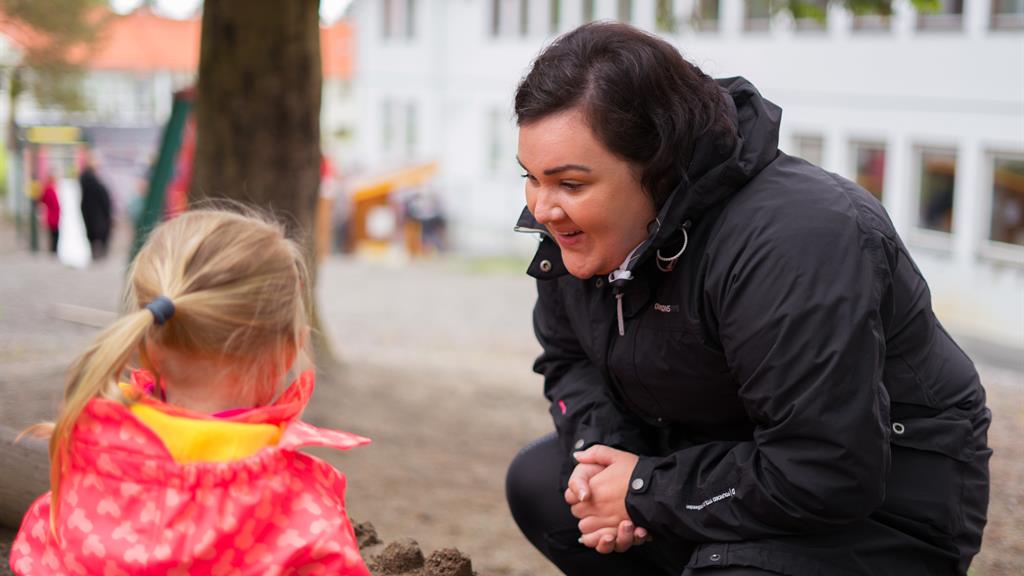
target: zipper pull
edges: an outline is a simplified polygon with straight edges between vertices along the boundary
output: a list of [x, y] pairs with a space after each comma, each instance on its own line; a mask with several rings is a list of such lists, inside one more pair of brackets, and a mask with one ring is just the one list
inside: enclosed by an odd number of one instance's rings
[[624, 294], [620, 287], [614, 287], [614, 293], [617, 304], [617, 315], [619, 336], [625, 336], [624, 327], [623, 306], [622, 302]]

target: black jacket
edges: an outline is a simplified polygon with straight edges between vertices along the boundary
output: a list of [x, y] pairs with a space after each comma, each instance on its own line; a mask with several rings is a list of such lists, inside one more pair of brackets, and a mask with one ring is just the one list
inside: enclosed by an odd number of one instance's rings
[[[879, 203], [856, 184], [777, 150], [780, 109], [764, 99], [744, 79], [724, 80], [741, 138], [733, 150], [716, 150], [713, 143], [699, 143], [688, 174], [659, 212], [658, 223], [632, 263], [617, 274], [632, 279], [595, 278], [583, 281], [566, 274], [556, 243], [545, 237], [528, 272], [539, 280], [534, 329], [544, 350], [536, 363], [566, 455], [563, 482], [573, 467], [569, 452], [601, 443], [640, 454], [626, 502], [630, 517], [657, 537], [695, 546], [690, 566], [754, 565], [786, 574], [962, 574], [979, 547], [988, 502], [988, 451], [985, 438], [990, 416], [975, 367], [939, 324], [932, 311], [928, 287]], [[663, 272], [656, 265], [656, 250], [667, 258], [686, 243], [673, 271]], [[525, 210], [517, 230], [540, 230]]]

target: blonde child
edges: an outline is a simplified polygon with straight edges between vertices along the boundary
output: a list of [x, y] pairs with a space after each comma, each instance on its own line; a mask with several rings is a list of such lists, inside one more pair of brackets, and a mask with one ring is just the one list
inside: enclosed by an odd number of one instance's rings
[[369, 442], [349, 433], [314, 428], [298, 419], [313, 390], [312, 371], [306, 371], [282, 391], [280, 386], [294, 367], [307, 362], [307, 276], [300, 251], [275, 224], [225, 211], [205, 210], [186, 213], [154, 230], [129, 272], [128, 313], [107, 329], [71, 368], [61, 413], [50, 429], [51, 491], [31, 505], [12, 548], [11, 566], [16, 574], [101, 574], [106, 576], [140, 574], [319, 574], [368, 575], [346, 514], [344, 500], [345, 477], [326, 462], [298, 451], [301, 446], [324, 445], [343, 450]]

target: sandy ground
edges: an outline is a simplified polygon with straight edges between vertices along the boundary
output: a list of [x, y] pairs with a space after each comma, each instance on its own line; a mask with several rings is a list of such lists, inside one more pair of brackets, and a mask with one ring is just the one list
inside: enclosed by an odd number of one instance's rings
[[[521, 445], [551, 430], [539, 378], [528, 370], [537, 349], [530, 330], [533, 284], [513, 267], [487, 267], [462, 261], [443, 261], [399, 267], [330, 258], [321, 269], [319, 299], [327, 331], [345, 361], [341, 371], [323, 376], [307, 416], [314, 423], [347, 429], [373, 438], [374, 444], [343, 454], [320, 452], [349, 476], [349, 512], [354, 519], [372, 521], [384, 540], [413, 537], [428, 551], [452, 545], [469, 554], [479, 575], [545, 576], [557, 573], [521, 537], [508, 514], [503, 498], [504, 469]], [[118, 256], [83, 271], [66, 268], [43, 255], [31, 256], [0, 236], [0, 424], [17, 428], [51, 415], [61, 392], [61, 373], [71, 355], [94, 335], [106, 316], [95, 312], [116, 310], [124, 262]], [[992, 464], [992, 504], [983, 549], [971, 572], [976, 576], [1018, 575], [1024, 572], [1024, 373], [979, 364], [995, 417], [989, 440], [996, 451]]]

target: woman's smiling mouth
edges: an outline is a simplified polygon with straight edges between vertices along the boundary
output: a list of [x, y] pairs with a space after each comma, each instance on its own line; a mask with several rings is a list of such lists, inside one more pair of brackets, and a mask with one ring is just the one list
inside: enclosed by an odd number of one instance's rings
[[565, 247], [570, 247], [579, 243], [582, 240], [583, 230], [575, 230], [568, 232], [555, 232], [554, 234], [556, 239], [560, 246]]

